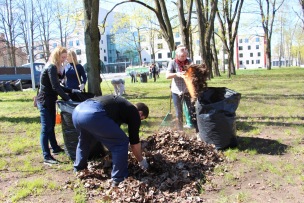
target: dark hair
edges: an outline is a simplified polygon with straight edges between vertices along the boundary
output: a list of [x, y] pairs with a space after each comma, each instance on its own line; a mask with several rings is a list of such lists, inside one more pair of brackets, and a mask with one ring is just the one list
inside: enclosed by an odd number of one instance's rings
[[147, 118], [149, 114], [149, 109], [147, 105], [143, 103], [136, 103], [135, 106], [137, 107], [138, 111], [142, 111], [145, 117]]

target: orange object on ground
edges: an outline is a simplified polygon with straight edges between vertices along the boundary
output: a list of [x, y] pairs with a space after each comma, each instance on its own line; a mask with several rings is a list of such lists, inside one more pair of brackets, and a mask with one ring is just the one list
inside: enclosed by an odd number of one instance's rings
[[57, 124], [61, 124], [61, 116], [59, 112], [56, 112], [56, 119], [55, 123]]

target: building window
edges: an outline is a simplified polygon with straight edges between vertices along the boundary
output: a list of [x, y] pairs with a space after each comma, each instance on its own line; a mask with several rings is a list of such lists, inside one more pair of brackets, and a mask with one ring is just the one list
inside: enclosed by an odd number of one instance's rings
[[171, 58], [171, 52], [168, 52], [167, 54], [167, 58]]
[[247, 38], [245, 38], [245, 43], [248, 43], [249, 41], [249, 39]]
[[259, 51], [257, 54], [258, 57], [262, 55], [261, 54]]
[[162, 39], [162, 35], [159, 34], [158, 37], [158, 39]]
[[146, 46], [146, 50], [149, 50], [148, 46], [147, 48]]
[[81, 49], [77, 49], [76, 52], [77, 55], [81, 55]]
[[72, 47], [73, 45], [73, 41], [69, 41], [69, 47]]
[[243, 65], [243, 61], [239, 61], [239, 65]]
[[228, 59], [225, 59], [224, 62], [224, 64], [228, 64]]
[[181, 44], [181, 42], [176, 42], [175, 45], [177, 46]]
[[241, 59], [243, 57], [243, 53], [240, 53], [239, 56]]
[[107, 57], [105, 55], [104, 57], [104, 62], [108, 61], [107, 60]]
[[80, 46], [80, 41], [78, 40], [76, 40], [76, 46]]
[[256, 42], [260, 42], [260, 38], [258, 36], [256, 39]]
[[101, 40], [101, 44], [103, 44], [103, 40]]
[[40, 59], [44, 58], [44, 54], [40, 54]]
[[78, 63], [81, 64], [81, 60], [78, 60]]
[[179, 38], [180, 36], [179, 32], [176, 32], [175, 35], [176, 38]]
[[248, 50], [251, 50], [251, 46], [248, 46]]
[[239, 50], [243, 50], [243, 47], [241, 46], [239, 46]]
[[256, 60], [256, 64], [260, 64], [260, 60]]
[[158, 53], [158, 59], [162, 59], [162, 53]]
[[256, 49], [259, 49], [259, 45], [256, 45]]
[[250, 57], [253, 57], [253, 53], [250, 53]]
[[242, 43], [243, 40], [241, 39], [239, 39], [239, 43]]
[[163, 47], [162, 43], [158, 43], [160, 44], [157, 44], [157, 48], [160, 49], [164, 48]]
[[104, 53], [106, 53], [106, 49], [104, 49]]
[[196, 45], [199, 45], [200, 44], [200, 40], [196, 40]]
[[254, 60], [253, 61], [252, 59], [251, 64], [254, 64]]
[[144, 58], [144, 61], [146, 61], [146, 58]]
[[43, 46], [41, 44], [38, 49], [41, 50], [43, 49]]
[[154, 55], [152, 53], [151, 55], [151, 59], [154, 59]]
[[56, 48], [57, 47], [57, 43], [53, 43], [53, 47]]
[[249, 64], [249, 60], [246, 60], [246, 64]]

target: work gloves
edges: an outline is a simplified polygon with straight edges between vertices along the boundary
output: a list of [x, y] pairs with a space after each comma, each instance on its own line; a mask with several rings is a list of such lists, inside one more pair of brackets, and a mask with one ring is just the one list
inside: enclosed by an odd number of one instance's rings
[[81, 93], [81, 91], [77, 89], [72, 89], [72, 93]]
[[142, 170], [147, 170], [149, 166], [149, 165], [145, 157], [143, 157], [143, 160], [139, 162], [139, 165]]
[[81, 92], [85, 87], [85, 85], [84, 84], [80, 84], [79, 87]]

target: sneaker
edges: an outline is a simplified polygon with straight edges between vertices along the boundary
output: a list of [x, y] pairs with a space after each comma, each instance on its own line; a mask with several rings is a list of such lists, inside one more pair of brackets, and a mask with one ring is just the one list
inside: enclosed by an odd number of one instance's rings
[[59, 147], [59, 148], [55, 150], [54, 149], [52, 153], [56, 155], [57, 155], [64, 152], [64, 149], [63, 149]]
[[187, 125], [182, 126], [187, 129], [191, 129], [193, 127], [191, 126], [187, 124]]
[[112, 181], [111, 185], [112, 189], [113, 187], [117, 187], [119, 184], [119, 182], [113, 181]]
[[59, 163], [56, 159], [51, 156], [50, 157], [44, 158], [44, 164], [49, 165], [55, 164], [59, 164]]

